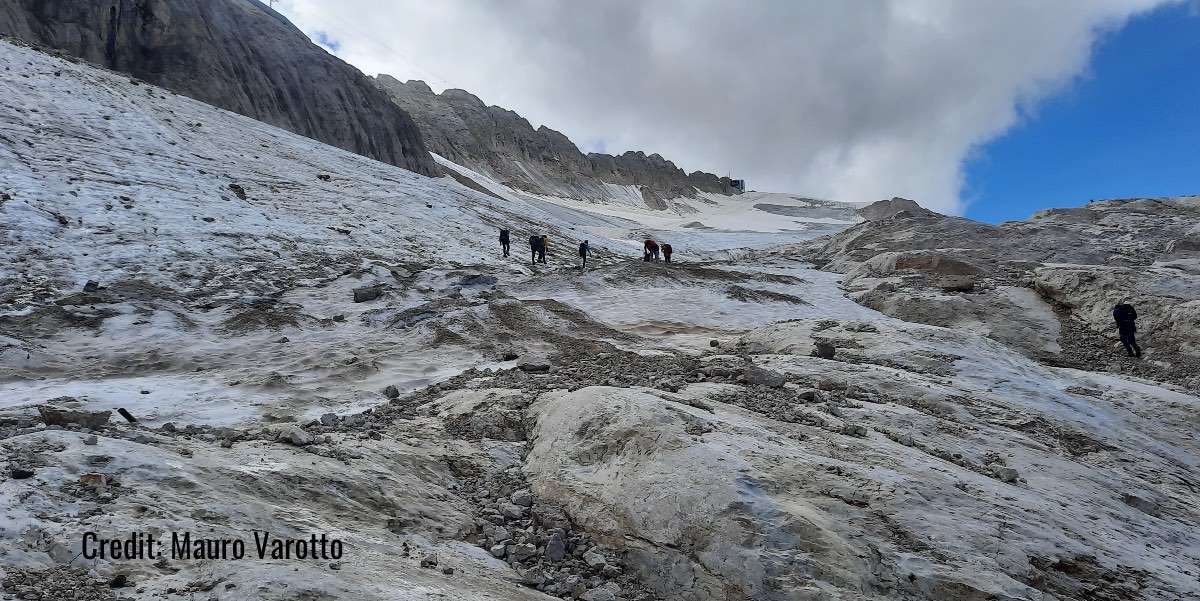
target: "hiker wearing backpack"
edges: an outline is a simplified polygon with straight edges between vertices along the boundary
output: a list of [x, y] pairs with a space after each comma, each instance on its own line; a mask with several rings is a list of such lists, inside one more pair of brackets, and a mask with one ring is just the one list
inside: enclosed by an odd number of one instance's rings
[[582, 260], [582, 264], [581, 269], [586, 269], [586, 261], [587, 257], [590, 252], [590, 242], [586, 240], [579, 245], [578, 253]]
[[500, 232], [499, 238], [503, 253], [504, 258], [509, 256], [510, 240], [510, 235], [509, 230], [501, 229]]
[[659, 259], [659, 245], [654, 240], [648, 239], [644, 243], [644, 261], [652, 261], [657, 262]]
[[671, 263], [672, 248], [671, 244], [665, 243], [661, 245], [661, 249], [665, 263]]
[[530, 263], [535, 264], [540, 261], [543, 265], [546, 261], [545, 256], [545, 238], [534, 235], [530, 237], [529, 242], [532, 254]]
[[1130, 357], [1141, 357], [1142, 352], [1135, 339], [1137, 313], [1133, 306], [1124, 301], [1114, 307], [1113, 316], [1117, 326], [1121, 342]]

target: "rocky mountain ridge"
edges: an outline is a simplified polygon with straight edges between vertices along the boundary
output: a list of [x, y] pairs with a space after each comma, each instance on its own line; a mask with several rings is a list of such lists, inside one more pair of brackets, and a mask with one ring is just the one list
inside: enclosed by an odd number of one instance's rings
[[675, 198], [694, 198], [699, 191], [729, 195], [738, 193], [729, 179], [698, 171], [688, 174], [661, 155], [630, 151], [617, 156], [599, 153], [584, 154], [565, 135], [543, 125], [536, 129], [518, 113], [495, 106], [489, 106], [465, 90], [449, 89], [438, 95], [423, 81], [402, 82], [388, 75], [379, 75], [375, 82], [415, 119], [430, 150], [454, 162], [485, 173], [508, 186], [526, 192], [594, 200], [610, 198], [613, 194], [606, 184], [638, 187], [647, 207], [667, 209], [666, 201]]
[[6, 0], [0, 4], [0, 35], [54, 49], [204, 102], [346, 150], [426, 175], [440, 174], [440, 170], [429, 154], [412, 119], [356, 69], [314, 44], [287, 19], [258, 0], [72, 0], [57, 2], [38, 0]]

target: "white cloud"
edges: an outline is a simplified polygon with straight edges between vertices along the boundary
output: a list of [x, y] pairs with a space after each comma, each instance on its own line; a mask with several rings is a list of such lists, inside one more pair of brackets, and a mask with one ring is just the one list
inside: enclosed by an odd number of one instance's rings
[[1133, 15], [1171, 0], [1008, 0], [988, 2], [949, 0], [755, 0], [733, 3], [716, 0], [609, 0], [583, 3], [554, 0], [284, 0], [276, 6], [307, 32], [323, 31], [340, 46], [339, 56], [370, 74], [387, 73], [402, 79], [422, 79], [438, 90], [453, 85], [561, 131], [580, 144], [601, 141], [610, 152], [634, 149], [660, 153], [683, 167], [746, 178], [753, 189], [788, 191], [845, 200], [872, 200], [902, 195], [944, 212], [961, 212], [962, 164], [971, 151], [1017, 123], [1022, 112], [1085, 72], [1094, 42]]

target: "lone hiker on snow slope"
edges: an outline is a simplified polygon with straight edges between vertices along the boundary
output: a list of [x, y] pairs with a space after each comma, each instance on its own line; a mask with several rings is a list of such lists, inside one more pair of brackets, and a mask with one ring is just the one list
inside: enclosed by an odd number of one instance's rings
[[1117, 326], [1121, 342], [1127, 351], [1130, 357], [1141, 357], [1142, 353], [1140, 348], [1137, 344], [1135, 339], [1137, 314], [1133, 306], [1123, 301], [1114, 307], [1113, 316]]
[[586, 269], [586, 264], [587, 256], [590, 252], [590, 242], [586, 240], [579, 245], [578, 253], [582, 260], [582, 264], [581, 269]]
[[501, 229], [500, 232], [499, 238], [503, 253], [504, 258], [509, 256], [510, 240], [510, 235], [509, 230]]
[[535, 264], [539, 262], [546, 264], [546, 255], [545, 237], [535, 235], [530, 237], [529, 242], [532, 254], [531, 263]]

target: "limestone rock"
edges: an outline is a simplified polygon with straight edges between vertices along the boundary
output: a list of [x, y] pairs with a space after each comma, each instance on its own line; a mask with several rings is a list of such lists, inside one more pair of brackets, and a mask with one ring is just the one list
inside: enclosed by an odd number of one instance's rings
[[292, 425], [286, 428], [280, 433], [280, 438], [297, 446], [303, 446], [312, 444], [315, 440], [314, 437], [299, 426]]
[[413, 120], [362, 73], [311, 42], [310, 38], [265, 4], [252, 0], [135, 0], [121, 3], [69, 2], [46, 3], [42, 0], [13, 0], [0, 9], [0, 33], [74, 54], [94, 64], [130, 75], [223, 109], [229, 110], [340, 148], [427, 175], [438, 175], [441, 171], [427, 151]]
[[784, 376], [777, 372], [763, 368], [751, 365], [742, 370], [748, 384], [760, 386], [766, 386], [774, 388], [780, 388], [785, 384], [786, 380]]
[[534, 129], [528, 121], [512, 111], [486, 104], [465, 90], [449, 89], [437, 95], [422, 81], [402, 82], [388, 75], [380, 75], [375, 82], [415, 119], [431, 151], [516, 188], [530, 192], [595, 199], [612, 197], [607, 184], [639, 186], [646, 206], [657, 209], [667, 209], [666, 200], [683, 197], [694, 198], [699, 191], [730, 195], [739, 193], [729, 179], [701, 172], [687, 173], [659, 155], [632, 151], [617, 156], [595, 153], [585, 155], [564, 135], [545, 126]]
[[[39, 406], [38, 410], [42, 420], [47, 426], [66, 426], [71, 425], [92, 430], [98, 429], [108, 423], [111, 416], [111, 410], [88, 410], [82, 408], [82, 404], [69, 397], [62, 397], [53, 400], [48, 404]], [[72, 405], [78, 405], [78, 408], [73, 408]]]

